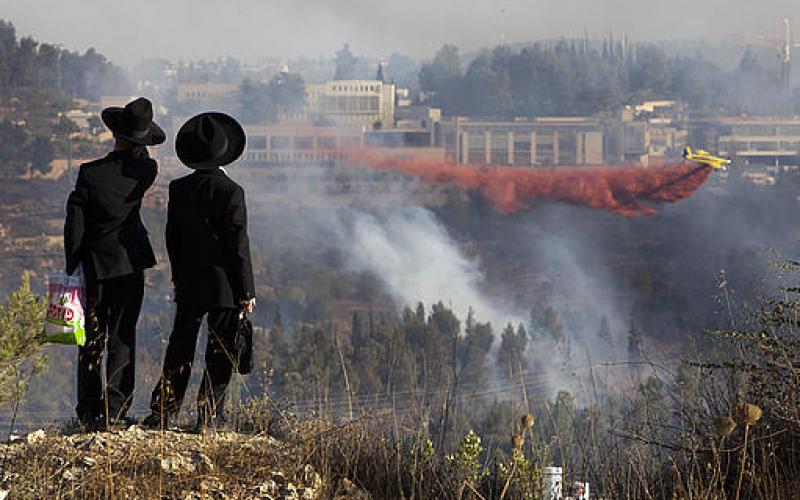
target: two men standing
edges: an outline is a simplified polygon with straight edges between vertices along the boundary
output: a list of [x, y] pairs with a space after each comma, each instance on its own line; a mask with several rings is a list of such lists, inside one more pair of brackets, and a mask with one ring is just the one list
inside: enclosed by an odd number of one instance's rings
[[[81, 165], [75, 188], [68, 198], [65, 231], [66, 271], [71, 275], [81, 264], [86, 281], [86, 345], [79, 349], [78, 370], [78, 401], [76, 412], [81, 423], [90, 429], [123, 423], [131, 404], [135, 378], [136, 325], [141, 308], [144, 290], [143, 270], [155, 266], [155, 257], [140, 215], [142, 198], [156, 179], [157, 163], [149, 158], [146, 147], [164, 143], [165, 134], [152, 120], [152, 104], [141, 97], [122, 108], [106, 108], [101, 116], [115, 138], [115, 149], [104, 158]], [[215, 424], [232, 371], [232, 347], [241, 310], [252, 311], [255, 303], [243, 189], [218, 168], [237, 160], [244, 148], [246, 136], [236, 120], [221, 113], [204, 113], [189, 120], [180, 130], [176, 142], [179, 159], [196, 172], [171, 183], [167, 225], [167, 242], [177, 305], [174, 328], [169, 341], [162, 374], [151, 399], [152, 414], [144, 421], [150, 425], [161, 425], [178, 412], [190, 377], [196, 339], [203, 316], [208, 314], [209, 337], [204, 375], [198, 405], [200, 426]], [[104, 346], [107, 351], [105, 392], [102, 386], [101, 367]]]

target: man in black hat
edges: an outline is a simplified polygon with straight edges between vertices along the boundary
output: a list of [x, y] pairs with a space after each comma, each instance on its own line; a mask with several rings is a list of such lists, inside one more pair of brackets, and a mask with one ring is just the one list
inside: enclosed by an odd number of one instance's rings
[[245, 146], [245, 133], [236, 120], [222, 113], [211, 112], [195, 116], [182, 126], [176, 137], [176, 149], [179, 159], [195, 172], [170, 183], [166, 232], [166, 241], [172, 272], [177, 307], [173, 330], [170, 336], [161, 377], [153, 391], [150, 404], [152, 413], [142, 423], [152, 427], [164, 426], [180, 409], [191, 373], [198, 333], [203, 317], [207, 314], [208, 336], [205, 358], [205, 367], [198, 399], [198, 425], [200, 429], [216, 425], [223, 420], [220, 413], [233, 367], [233, 349], [240, 313], [244, 310], [251, 313], [255, 305], [255, 294], [250, 255], [244, 190], [219, 167], [232, 163], [241, 155]]
[[[68, 197], [64, 237], [67, 274], [73, 274], [81, 264], [86, 281], [86, 344], [78, 349], [78, 400], [76, 411], [81, 423], [90, 429], [123, 421], [130, 404], [134, 387], [136, 327], [143, 299], [144, 285], [143, 270], [155, 266], [155, 257], [140, 215], [142, 198], [157, 176], [157, 163], [148, 156], [146, 147], [164, 143], [165, 133], [154, 121], [151, 101], [141, 97], [123, 107], [104, 108], [101, 117], [115, 137], [114, 150], [103, 158], [81, 165], [74, 190]], [[104, 394], [100, 372], [104, 346], [108, 353], [106, 364], [106, 389]]]

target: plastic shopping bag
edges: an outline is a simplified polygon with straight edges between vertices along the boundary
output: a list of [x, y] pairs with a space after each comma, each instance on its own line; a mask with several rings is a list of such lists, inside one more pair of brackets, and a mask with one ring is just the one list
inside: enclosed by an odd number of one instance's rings
[[61, 273], [55, 273], [50, 275], [48, 291], [48, 304], [43, 341], [47, 342], [83, 346], [86, 340], [84, 307], [85, 303], [85, 286], [80, 266], [77, 272], [71, 276]]

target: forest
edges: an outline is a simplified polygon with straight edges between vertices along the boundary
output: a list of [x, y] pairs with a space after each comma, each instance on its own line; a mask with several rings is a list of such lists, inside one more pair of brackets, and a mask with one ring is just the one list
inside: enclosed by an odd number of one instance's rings
[[0, 146], [0, 175], [7, 177], [30, 175], [32, 171], [48, 173], [53, 159], [74, 154], [79, 157], [94, 149], [91, 145], [79, 140], [70, 145], [70, 136], [78, 130], [77, 126], [61, 114], [72, 107], [73, 99], [98, 100], [100, 96], [119, 93], [131, 89], [127, 76], [121, 68], [114, 65], [92, 47], [81, 54], [64, 49], [57, 45], [37, 41], [31, 37], [18, 37], [14, 26], [9, 22], [0, 19]]
[[793, 107], [788, 88], [781, 88], [778, 64], [764, 64], [747, 48], [736, 68], [723, 68], [701, 56], [669, 56], [656, 44], [631, 44], [604, 40], [600, 49], [586, 40], [563, 40], [552, 43], [537, 43], [515, 50], [507, 45], [481, 51], [464, 66], [464, 59], [455, 45], [445, 45], [419, 70], [419, 89], [430, 95], [431, 102], [442, 107], [444, 114], [482, 117], [537, 116], [585, 116], [614, 111], [624, 104], [649, 99], [675, 99], [687, 102], [695, 112], [721, 115], [762, 114], [784, 114]]

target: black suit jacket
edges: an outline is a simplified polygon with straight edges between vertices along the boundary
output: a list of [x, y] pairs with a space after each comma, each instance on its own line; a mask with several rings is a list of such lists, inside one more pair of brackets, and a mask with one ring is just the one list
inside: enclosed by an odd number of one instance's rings
[[198, 171], [170, 183], [166, 235], [166, 240], [177, 301], [208, 307], [238, 307], [242, 301], [253, 298], [255, 294], [247, 227], [247, 218], [244, 190], [220, 169]]
[[140, 215], [140, 210], [143, 196], [153, 183], [157, 175], [157, 163], [148, 157], [144, 147], [131, 151], [115, 151], [100, 159], [81, 165], [74, 190], [68, 197], [64, 237], [67, 273], [72, 274], [79, 263], [83, 263], [85, 276], [91, 280], [101, 280], [130, 274], [154, 266], [156, 259]]

